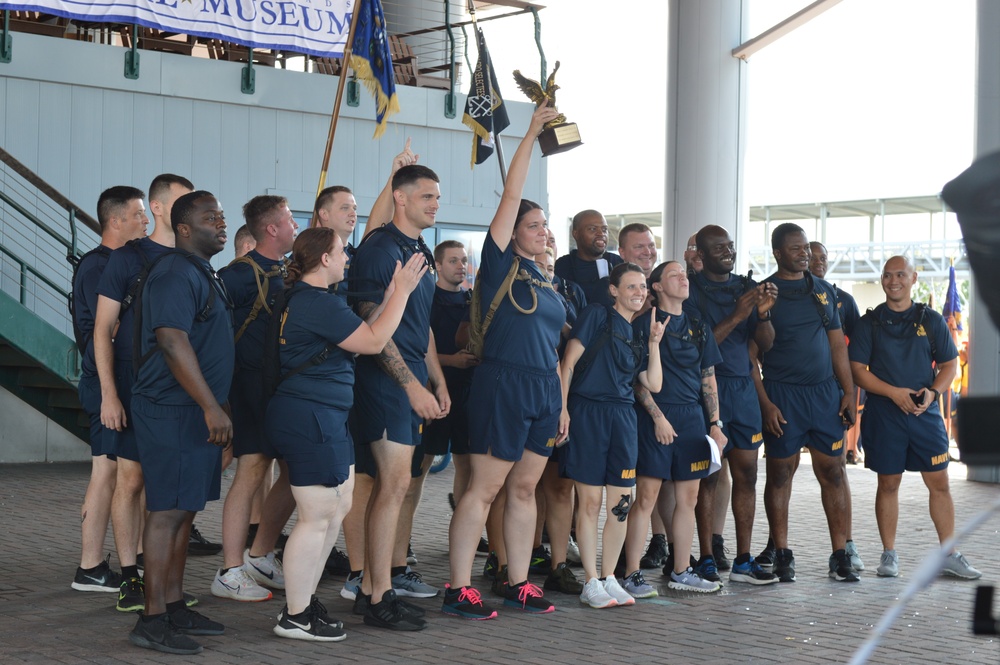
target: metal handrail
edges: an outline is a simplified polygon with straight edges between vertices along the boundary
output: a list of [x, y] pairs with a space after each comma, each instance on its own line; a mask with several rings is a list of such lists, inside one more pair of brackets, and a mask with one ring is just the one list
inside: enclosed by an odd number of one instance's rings
[[19, 300], [21, 305], [27, 305], [27, 273], [31, 273], [34, 277], [46, 285], [62, 297], [68, 299], [69, 293], [56, 284], [51, 280], [25, 261], [1, 244], [0, 245], [0, 251], [11, 259], [20, 266], [20, 293]]
[[[42, 230], [54, 240], [65, 247], [71, 254], [76, 252], [75, 240], [67, 240], [57, 232], [14, 200], [4, 192], [0, 190], [0, 200], [8, 205], [36, 226]], [[71, 229], [71, 233], [75, 234], [75, 229]]]

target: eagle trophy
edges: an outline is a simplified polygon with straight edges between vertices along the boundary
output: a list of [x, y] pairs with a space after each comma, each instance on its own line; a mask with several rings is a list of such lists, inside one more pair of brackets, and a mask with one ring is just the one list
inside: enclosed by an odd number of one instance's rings
[[[560, 88], [555, 82], [555, 77], [561, 62], [556, 61], [554, 68], [548, 77], [544, 90], [539, 82], [525, 77], [518, 69], [513, 72], [514, 78], [520, 90], [537, 106], [547, 99], [550, 107], [556, 109], [556, 91]], [[543, 126], [548, 129], [566, 123], [566, 115], [560, 114]]]

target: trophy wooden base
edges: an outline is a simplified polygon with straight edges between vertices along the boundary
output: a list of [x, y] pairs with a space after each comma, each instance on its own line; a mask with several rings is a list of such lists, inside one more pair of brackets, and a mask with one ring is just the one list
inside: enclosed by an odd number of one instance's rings
[[545, 129], [539, 134], [538, 141], [544, 157], [567, 151], [582, 145], [581, 137], [576, 123], [565, 123], [557, 126]]

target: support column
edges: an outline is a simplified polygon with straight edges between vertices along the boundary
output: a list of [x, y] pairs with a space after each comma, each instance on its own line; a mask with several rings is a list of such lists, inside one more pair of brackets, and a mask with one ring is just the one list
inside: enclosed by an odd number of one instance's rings
[[737, 243], [739, 269], [745, 270], [747, 261], [741, 240], [744, 217], [742, 197], [746, 118], [746, 63], [732, 56], [731, 51], [742, 43], [746, 34], [748, 0], [669, 0], [667, 90], [667, 153], [663, 234], [665, 259], [681, 259], [688, 237], [707, 224], [718, 224], [727, 228]]

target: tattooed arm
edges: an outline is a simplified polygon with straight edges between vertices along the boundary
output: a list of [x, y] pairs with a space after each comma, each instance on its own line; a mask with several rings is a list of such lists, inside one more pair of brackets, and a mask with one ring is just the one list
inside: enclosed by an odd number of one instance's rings
[[[710, 423], [720, 420], [717, 382], [714, 367], [709, 367], [701, 371], [701, 390], [703, 407]], [[712, 424], [709, 428], [709, 435], [716, 443], [721, 454], [727, 442], [727, 438], [718, 425]]]
[[671, 444], [676, 436], [675, 430], [654, 401], [651, 392], [641, 384], [634, 385], [634, 391], [637, 401], [651, 417], [654, 423], [655, 432], [657, 441], [662, 444], [667, 445]]

